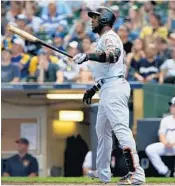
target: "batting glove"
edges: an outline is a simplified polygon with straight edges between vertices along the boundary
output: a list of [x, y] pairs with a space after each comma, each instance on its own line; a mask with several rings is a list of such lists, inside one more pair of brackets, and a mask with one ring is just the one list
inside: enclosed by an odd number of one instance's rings
[[92, 89], [88, 89], [85, 93], [83, 98], [83, 102], [88, 105], [92, 104], [91, 103], [92, 97], [95, 95], [96, 91], [94, 88], [90, 88]]
[[80, 53], [76, 55], [75, 55], [73, 59], [73, 61], [77, 64], [81, 64], [86, 61], [88, 60], [88, 58], [86, 54], [84, 53]]

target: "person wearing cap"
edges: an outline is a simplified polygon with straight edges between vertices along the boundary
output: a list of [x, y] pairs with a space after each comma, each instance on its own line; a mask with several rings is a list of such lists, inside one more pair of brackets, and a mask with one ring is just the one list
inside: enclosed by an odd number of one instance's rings
[[12, 50], [12, 59], [11, 59], [13, 64], [15, 64], [19, 66], [21, 73], [21, 80], [24, 81], [27, 79], [28, 75], [28, 69], [30, 58], [31, 57], [27, 54], [26, 54], [24, 50], [25, 50], [25, 44], [24, 40], [18, 37], [13, 40], [12, 48], [11, 52]]
[[10, 177], [8, 176], [17, 177], [34, 177], [38, 176], [38, 163], [35, 157], [34, 157], [28, 153], [29, 147], [29, 141], [25, 138], [21, 138], [17, 140], [16, 141], [16, 142], [18, 146], [17, 148], [18, 152], [19, 153], [11, 157], [7, 160], [7, 164], [6, 164], [3, 176]]
[[8, 83], [6, 82], [16, 83], [20, 81], [20, 71], [19, 67], [11, 63], [11, 52], [8, 50], [3, 49], [1, 52], [1, 80], [2, 83]]
[[60, 50], [64, 51], [63, 44], [64, 34], [62, 33], [56, 32], [54, 36], [54, 46]]
[[162, 26], [161, 22], [161, 18], [158, 14], [154, 13], [151, 13], [149, 17], [150, 26], [144, 26], [141, 31], [140, 36], [143, 40], [144, 39], [148, 37], [152, 37], [155, 38], [160, 37], [166, 39], [167, 39], [168, 33], [168, 29], [164, 26]]
[[[147, 146], [146, 151], [146, 153], [149, 159], [158, 173], [166, 177], [169, 177], [171, 174], [171, 172], [161, 159], [161, 156], [174, 156], [175, 154], [175, 97], [174, 97], [170, 100], [169, 104], [170, 108], [170, 115], [165, 117], [161, 120], [159, 131], [158, 130], [159, 138], [160, 142], [155, 143]], [[174, 177], [175, 177], [175, 172], [173, 173]]]
[[18, 16], [17, 14], [16, 20], [17, 26], [18, 28], [23, 30], [26, 25], [27, 21], [27, 17], [23, 14], [19, 14]]

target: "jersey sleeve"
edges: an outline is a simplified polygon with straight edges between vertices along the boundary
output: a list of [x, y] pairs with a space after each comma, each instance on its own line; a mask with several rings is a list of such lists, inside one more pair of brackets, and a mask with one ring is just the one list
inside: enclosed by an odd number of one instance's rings
[[159, 136], [160, 134], [164, 134], [165, 136], [166, 132], [166, 118], [164, 118], [161, 120], [160, 127], [158, 132]]

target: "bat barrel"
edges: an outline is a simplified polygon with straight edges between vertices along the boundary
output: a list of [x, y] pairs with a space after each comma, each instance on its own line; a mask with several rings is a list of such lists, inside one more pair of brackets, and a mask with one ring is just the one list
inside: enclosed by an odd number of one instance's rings
[[29, 33], [18, 28], [13, 26], [14, 25], [9, 25], [8, 28], [8, 30], [20, 36], [25, 39], [35, 43], [40, 43], [40, 44], [52, 49], [70, 58], [74, 58], [65, 52], [61, 50], [60, 50], [57, 48], [47, 43], [42, 40], [41, 40]]

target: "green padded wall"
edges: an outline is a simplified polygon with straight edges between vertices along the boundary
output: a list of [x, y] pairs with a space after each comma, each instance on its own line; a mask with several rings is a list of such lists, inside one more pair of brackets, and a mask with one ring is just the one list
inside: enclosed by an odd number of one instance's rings
[[157, 117], [161, 117], [164, 115], [162, 114], [168, 113], [168, 107], [169, 109], [168, 102], [171, 98], [171, 97], [175, 96], [175, 85], [166, 84], [162, 85], [156, 84], [145, 84], [144, 86], [143, 84], [144, 96], [144, 117], [146, 118], [150, 118], [150, 117], [154, 118]]

